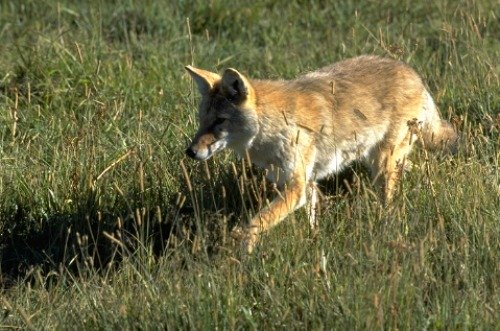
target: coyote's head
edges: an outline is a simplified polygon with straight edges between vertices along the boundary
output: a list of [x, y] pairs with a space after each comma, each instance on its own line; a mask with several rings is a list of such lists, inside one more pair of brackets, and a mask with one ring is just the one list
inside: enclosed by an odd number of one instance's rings
[[202, 97], [198, 111], [199, 129], [186, 151], [188, 156], [198, 160], [204, 160], [210, 157], [216, 152], [228, 147], [243, 155], [257, 133], [259, 126], [255, 109], [255, 93], [249, 81], [235, 69], [227, 69], [222, 76], [208, 71], [187, 66], [185, 67], [195, 82]]

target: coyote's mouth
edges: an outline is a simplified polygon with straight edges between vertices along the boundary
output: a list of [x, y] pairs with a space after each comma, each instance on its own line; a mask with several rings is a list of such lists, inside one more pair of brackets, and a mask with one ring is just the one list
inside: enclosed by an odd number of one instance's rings
[[217, 152], [223, 149], [227, 146], [227, 141], [224, 139], [217, 140], [209, 145], [200, 147], [195, 144], [188, 147], [186, 151], [186, 155], [196, 160], [201, 161], [209, 159], [213, 155]]

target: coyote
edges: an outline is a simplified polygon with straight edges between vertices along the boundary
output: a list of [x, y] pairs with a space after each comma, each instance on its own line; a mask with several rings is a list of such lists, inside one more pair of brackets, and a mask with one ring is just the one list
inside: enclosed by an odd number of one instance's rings
[[393, 197], [400, 170], [415, 141], [419, 141], [426, 147], [453, 147], [457, 136], [451, 124], [441, 118], [433, 100], [418, 74], [406, 64], [395, 60], [373, 56], [361, 56], [340, 62], [306, 74], [292, 80], [256, 80], [248, 78], [232, 68], [226, 69], [222, 75], [189, 66], [185, 67], [193, 79], [202, 97], [199, 107], [199, 128], [185, 154], [197, 160], [204, 160], [226, 147], [236, 151], [242, 157], [249, 157], [252, 163], [265, 169], [267, 178], [276, 183], [281, 192], [269, 205], [252, 218], [248, 225], [242, 228], [246, 250], [251, 252], [261, 233], [276, 225], [290, 213], [310, 201], [309, 215], [312, 227], [316, 222], [314, 211], [317, 196], [316, 181], [338, 172], [355, 160], [364, 160], [370, 169], [375, 184], [381, 188], [382, 199], [388, 204]]

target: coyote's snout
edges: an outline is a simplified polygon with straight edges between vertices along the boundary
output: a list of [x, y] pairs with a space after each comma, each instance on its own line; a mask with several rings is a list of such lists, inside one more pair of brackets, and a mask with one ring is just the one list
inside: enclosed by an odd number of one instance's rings
[[452, 146], [456, 141], [456, 133], [449, 123], [441, 119], [431, 96], [415, 71], [402, 62], [371, 56], [361, 56], [329, 66], [288, 81], [250, 80], [234, 69], [228, 69], [221, 75], [189, 66], [185, 67], [194, 80], [202, 97], [198, 111], [199, 129], [186, 151], [187, 156], [203, 161], [226, 147], [236, 151], [241, 157], [248, 155], [253, 163], [266, 169], [268, 178], [276, 182], [283, 192], [254, 217], [244, 231], [247, 249], [251, 251], [260, 233], [279, 223], [287, 214], [305, 204], [307, 197], [316, 201], [316, 181], [339, 171], [355, 160], [364, 160], [370, 168], [375, 182], [380, 188], [386, 203], [392, 199], [400, 168], [415, 141], [421, 139], [425, 146]]

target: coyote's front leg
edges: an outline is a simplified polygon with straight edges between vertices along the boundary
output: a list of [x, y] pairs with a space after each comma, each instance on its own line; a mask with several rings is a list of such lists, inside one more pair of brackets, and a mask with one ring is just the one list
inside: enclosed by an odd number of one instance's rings
[[[315, 156], [316, 151], [314, 147], [306, 144], [296, 145], [294, 153], [295, 155], [294, 169], [288, 178], [287, 183], [281, 193], [272, 201], [268, 207], [260, 211], [251, 221], [247, 227], [245, 233], [245, 247], [248, 252], [251, 252], [260, 234], [266, 231], [280, 222], [289, 214], [306, 203], [307, 197], [306, 189], [309, 183], [312, 174]], [[304, 136], [302, 142], [306, 141]]]
[[272, 227], [276, 225], [281, 221], [289, 214], [304, 204], [306, 200], [306, 187], [305, 176], [293, 178], [293, 180], [290, 185], [285, 188], [270, 204], [268, 207], [262, 210], [255, 216], [254, 216], [245, 230], [244, 247], [251, 254], [260, 234], [268, 230]]

